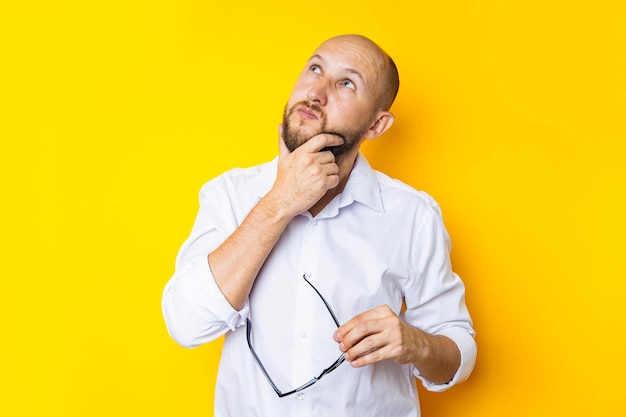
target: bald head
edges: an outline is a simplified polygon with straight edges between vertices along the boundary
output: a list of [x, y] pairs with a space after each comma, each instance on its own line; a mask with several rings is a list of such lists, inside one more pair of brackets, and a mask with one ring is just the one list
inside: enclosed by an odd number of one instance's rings
[[283, 140], [291, 152], [313, 137], [323, 133], [342, 137], [345, 143], [332, 149], [335, 156], [350, 155], [355, 156], [359, 146], [364, 140], [378, 138], [393, 124], [394, 116], [389, 110], [398, 90], [398, 75], [394, 64], [387, 54], [371, 40], [359, 35], [345, 35], [332, 38], [321, 44], [310, 58], [297, 79], [284, 111], [283, 118]]
[[329, 39], [320, 45], [320, 48], [329, 43], [337, 43], [343, 46], [357, 55], [366, 56], [371, 63], [376, 77], [375, 83], [378, 97], [377, 103], [380, 110], [389, 110], [395, 99], [399, 88], [399, 76], [397, 68], [392, 58], [386, 52], [370, 39], [361, 35], [349, 34], [334, 37]]

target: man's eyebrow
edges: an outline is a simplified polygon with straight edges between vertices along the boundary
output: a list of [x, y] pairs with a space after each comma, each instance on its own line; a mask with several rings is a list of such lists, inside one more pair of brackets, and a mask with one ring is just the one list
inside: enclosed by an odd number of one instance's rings
[[324, 59], [318, 54], [313, 54], [315, 55], [311, 56], [307, 62], [310, 62], [317, 59], [318, 60], [319, 60], [323, 61]]
[[348, 73], [356, 75], [362, 82], [365, 82], [365, 80], [364, 78], [359, 71], [355, 70], [356, 69], [347, 68], [346, 70]]
[[[345, 71], [356, 76], [363, 82], [365, 82], [365, 78], [363, 76], [358, 70], [351, 68], [345, 68]], [[314, 54], [309, 60], [309, 64], [311, 61], [318, 60], [323, 62], [324, 58], [318, 54]]]

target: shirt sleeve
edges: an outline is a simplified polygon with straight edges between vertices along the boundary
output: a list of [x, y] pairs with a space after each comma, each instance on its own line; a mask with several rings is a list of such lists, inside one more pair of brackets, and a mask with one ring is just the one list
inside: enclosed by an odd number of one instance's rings
[[248, 314], [248, 303], [239, 312], [233, 308], [222, 293], [216, 283], [208, 263], [208, 255], [224, 241], [237, 226], [237, 219], [233, 216], [227, 219], [225, 214], [230, 212], [222, 207], [228, 200], [213, 183], [207, 183], [200, 192], [200, 208], [192, 232], [180, 249], [176, 261], [175, 272], [166, 285], [162, 297], [162, 310], [169, 334], [176, 342], [185, 347], [194, 347], [211, 341], [245, 323], [245, 318]]
[[431, 391], [444, 391], [468, 378], [474, 367], [477, 351], [471, 319], [465, 303], [465, 287], [459, 276], [452, 271], [450, 259], [450, 238], [444, 226], [438, 206], [431, 200], [431, 205], [423, 210], [418, 217], [415, 241], [412, 248], [413, 272], [411, 281], [405, 293], [406, 310], [403, 318], [409, 323], [431, 334], [445, 336], [451, 339], [458, 347], [461, 355], [461, 363], [452, 380], [445, 384], [436, 384], [429, 381], [420, 374], [418, 369], [413, 370], [415, 375], [421, 380], [425, 388]]

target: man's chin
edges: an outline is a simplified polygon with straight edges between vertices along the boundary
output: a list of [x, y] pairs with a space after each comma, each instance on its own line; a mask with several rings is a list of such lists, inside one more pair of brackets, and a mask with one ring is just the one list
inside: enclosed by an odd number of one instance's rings
[[292, 128], [290, 131], [284, 131], [284, 142], [288, 149], [292, 152], [312, 138], [320, 133], [319, 129], [298, 129], [294, 132]]
[[330, 151], [332, 153], [336, 156], [341, 155], [341, 146], [329, 146], [321, 149], [320, 152]]

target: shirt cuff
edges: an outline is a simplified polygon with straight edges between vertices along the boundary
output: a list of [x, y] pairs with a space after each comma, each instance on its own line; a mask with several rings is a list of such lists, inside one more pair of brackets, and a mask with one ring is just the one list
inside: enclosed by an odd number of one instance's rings
[[188, 272], [184, 274], [186, 279], [179, 284], [185, 287], [184, 292], [187, 296], [191, 305], [196, 307], [197, 312], [202, 320], [206, 320], [207, 322], [216, 321], [221, 322], [233, 331], [237, 327], [245, 324], [245, 318], [248, 317], [249, 306], [247, 300], [244, 307], [238, 311], [233, 308], [228, 301], [219, 288], [211, 271], [206, 257], [201, 257], [191, 264]]
[[437, 335], [445, 336], [451, 339], [458, 347], [461, 357], [461, 362], [457, 371], [451, 380], [444, 384], [436, 384], [429, 381], [419, 374], [419, 370], [415, 368], [414, 372], [415, 376], [421, 380], [423, 385], [428, 391], [435, 392], [443, 392], [455, 385], [462, 382], [468, 378], [474, 368], [477, 352], [477, 346], [472, 334], [465, 329], [457, 328], [448, 328], [440, 331]]

